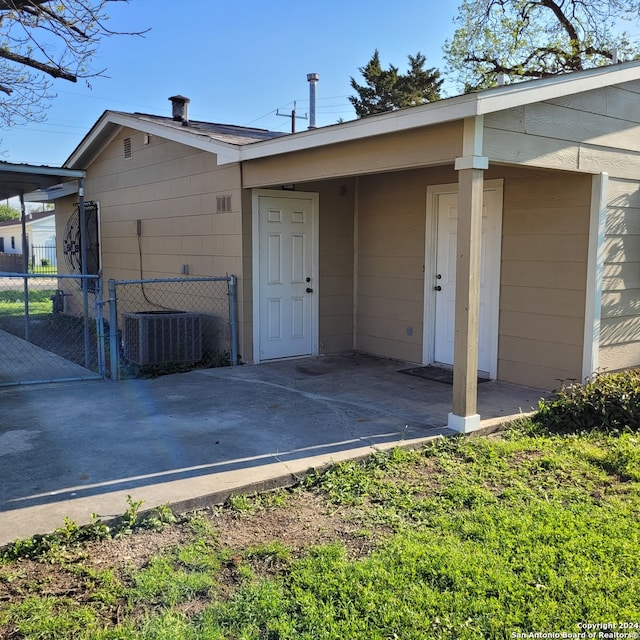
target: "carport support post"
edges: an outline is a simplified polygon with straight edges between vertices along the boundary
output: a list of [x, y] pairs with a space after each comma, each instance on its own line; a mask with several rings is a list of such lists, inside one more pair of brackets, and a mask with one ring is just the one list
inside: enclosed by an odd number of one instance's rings
[[78, 183], [80, 230], [81, 247], [81, 266], [82, 280], [83, 302], [84, 340], [85, 367], [89, 369], [90, 363], [89, 319], [88, 289], [87, 268], [87, 234], [86, 215], [84, 193], [84, 178], [79, 178]]
[[29, 299], [28, 274], [29, 257], [28, 254], [28, 245], [26, 229], [26, 210], [24, 198], [24, 194], [20, 192], [19, 197], [21, 212], [22, 246], [24, 279], [23, 283], [24, 297], [24, 340], [28, 342], [29, 340]]
[[458, 172], [459, 193], [458, 201], [456, 276], [453, 392], [453, 407], [448, 419], [448, 428], [466, 433], [480, 428], [480, 417], [477, 413], [477, 382], [480, 294], [480, 280], [484, 170], [488, 168], [488, 159], [482, 156], [483, 122], [482, 116], [465, 119], [463, 138], [463, 157], [456, 159], [455, 168]]

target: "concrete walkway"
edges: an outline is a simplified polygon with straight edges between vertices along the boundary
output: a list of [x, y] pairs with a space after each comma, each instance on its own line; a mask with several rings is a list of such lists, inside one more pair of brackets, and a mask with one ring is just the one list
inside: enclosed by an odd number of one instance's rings
[[[248, 492], [288, 484], [311, 469], [398, 445], [418, 445], [432, 437], [451, 434], [445, 427], [451, 404], [452, 386], [398, 373], [408, 364], [358, 355], [343, 355], [284, 361], [252, 366], [203, 370], [149, 380], [69, 382], [31, 386], [0, 388], [0, 545], [19, 538], [52, 531], [68, 517], [80, 524], [88, 522], [93, 512], [105, 518], [125, 512], [127, 495], [144, 502], [143, 509], [167, 503], [182, 511], [224, 501], [231, 492]], [[485, 426], [535, 408], [542, 392], [490, 381], [479, 386], [479, 409]]]
[[0, 329], [0, 386], [52, 381], [78, 380], [96, 378], [97, 374], [52, 352], [39, 347]]

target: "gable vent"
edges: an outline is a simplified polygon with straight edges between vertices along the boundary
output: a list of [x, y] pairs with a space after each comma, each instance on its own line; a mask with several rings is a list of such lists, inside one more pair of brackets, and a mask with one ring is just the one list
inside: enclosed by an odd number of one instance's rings
[[132, 141], [130, 137], [128, 137], [123, 140], [124, 159], [125, 158], [131, 158], [132, 156]]
[[232, 211], [231, 204], [231, 195], [226, 195], [222, 196], [217, 196], [217, 202], [216, 213], [227, 213]]

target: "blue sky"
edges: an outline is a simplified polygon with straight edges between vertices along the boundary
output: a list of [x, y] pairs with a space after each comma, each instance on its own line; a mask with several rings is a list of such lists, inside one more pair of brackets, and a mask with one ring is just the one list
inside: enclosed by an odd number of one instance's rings
[[[1, 161], [61, 165], [105, 109], [170, 115], [169, 96], [179, 94], [189, 97], [191, 119], [290, 131], [290, 119], [276, 116], [276, 109], [288, 113], [296, 100], [299, 115], [309, 112], [307, 72], [319, 72], [317, 124], [321, 126], [356, 117], [347, 97], [352, 93], [349, 81], [378, 48], [383, 66], [393, 64], [406, 71], [407, 55], [421, 51], [427, 58], [427, 66], [443, 69], [442, 45], [453, 33], [458, 0], [397, 0], [388, 3], [377, 0], [325, 0], [318, 2], [283, 0], [180, 0], [132, 0], [128, 3], [114, 3], [110, 8], [110, 28], [122, 31], [151, 29], [144, 37], [117, 36], [103, 40], [93, 66], [97, 69], [106, 67], [106, 77], [91, 79], [91, 87], [56, 80], [53, 89], [57, 94], [47, 114], [46, 122], [0, 130]], [[307, 127], [308, 121], [298, 120], [298, 131]], [[456, 93], [451, 84], [448, 92]]]

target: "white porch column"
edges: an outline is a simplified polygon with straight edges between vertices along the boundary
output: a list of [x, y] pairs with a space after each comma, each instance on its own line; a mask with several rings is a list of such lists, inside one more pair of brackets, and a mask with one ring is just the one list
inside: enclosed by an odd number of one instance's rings
[[477, 382], [480, 294], [480, 278], [484, 173], [488, 166], [488, 158], [482, 156], [483, 128], [483, 116], [465, 119], [463, 139], [463, 157], [456, 159], [455, 168], [458, 172], [459, 195], [458, 202], [456, 276], [454, 352], [453, 405], [448, 420], [449, 428], [466, 433], [476, 430], [480, 427], [480, 417], [477, 411]]
[[582, 378], [583, 380], [589, 377], [598, 370], [601, 326], [601, 305], [604, 267], [604, 246], [607, 211], [608, 189], [608, 173], [602, 173], [593, 176], [592, 181], [589, 240], [586, 293]]

